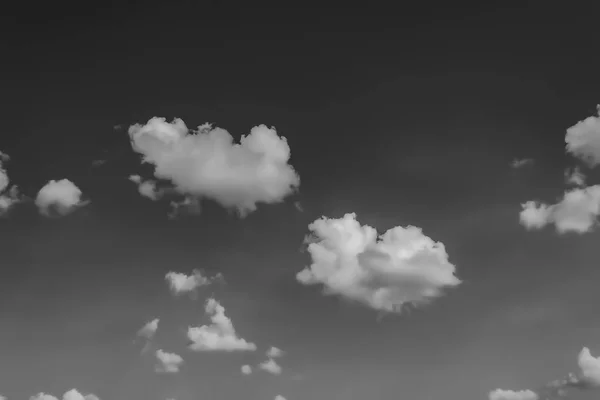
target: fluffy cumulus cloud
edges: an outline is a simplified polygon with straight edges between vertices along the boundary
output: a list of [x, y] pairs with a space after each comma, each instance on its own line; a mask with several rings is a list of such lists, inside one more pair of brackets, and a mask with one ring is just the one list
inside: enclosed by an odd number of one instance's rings
[[540, 229], [549, 224], [553, 224], [559, 233], [573, 232], [580, 233], [585, 233], [593, 230], [597, 223], [597, 218], [600, 213], [600, 185], [595, 185], [582, 188], [575, 188], [565, 192], [563, 197], [558, 203], [551, 205], [530, 201], [522, 204], [522, 210], [520, 214], [520, 222], [528, 229]]
[[159, 349], [155, 354], [157, 359], [157, 363], [154, 370], [158, 373], [175, 373], [179, 372], [179, 368], [183, 362], [183, 358], [177, 354], [173, 353], [169, 353]]
[[139, 175], [129, 175], [129, 180], [135, 183], [138, 187], [139, 192], [142, 196], [152, 200], [157, 200], [161, 198], [164, 193], [159, 188], [158, 190], [156, 181], [152, 180], [145, 180]]
[[299, 177], [289, 162], [290, 150], [286, 138], [278, 136], [276, 130], [263, 125], [254, 127], [249, 134], [241, 137], [240, 143], [234, 143], [233, 137], [224, 129], [214, 128], [208, 124], [200, 126], [196, 131], [188, 129], [182, 120], [178, 118], [169, 123], [163, 118], [153, 117], [145, 125], [134, 124], [128, 130], [133, 150], [143, 156], [143, 161], [155, 166], [154, 176], [159, 179], [170, 181], [181, 195], [211, 199], [230, 209], [237, 209], [240, 214], [244, 215], [255, 210], [258, 203], [278, 203], [299, 187]]
[[212, 324], [195, 327], [189, 327], [187, 335], [192, 344], [190, 344], [190, 349], [196, 351], [256, 351], [256, 345], [238, 336], [235, 330], [231, 319], [226, 316], [224, 307], [215, 300], [211, 298], [206, 303], [205, 310], [211, 319]]
[[[568, 129], [565, 138], [567, 152], [584, 161], [589, 167], [594, 167], [600, 163], [600, 118], [597, 116], [591, 116], [579, 122]], [[597, 110], [600, 112], [600, 105]]]
[[271, 358], [259, 364], [258, 366], [260, 369], [275, 375], [277, 375], [281, 374], [282, 370], [281, 366], [273, 359]]
[[[63, 394], [62, 400], [100, 400], [97, 396], [93, 394], [88, 394], [84, 395], [75, 389], [72, 389]], [[58, 398], [52, 395], [41, 392], [31, 397], [30, 396], [30, 400], [58, 400]]]
[[4, 214], [8, 211], [16, 204], [22, 200], [21, 196], [19, 194], [18, 188], [14, 185], [10, 185], [10, 182], [8, 174], [3, 164], [11, 158], [4, 153], [0, 152], [0, 215]]
[[278, 396], [275, 396], [274, 400], [286, 400], [286, 398], [285, 397], [281, 395], [276, 395]]
[[243, 375], [250, 375], [252, 373], [252, 369], [250, 365], [242, 365], [241, 367], [241, 371]]
[[156, 318], [146, 323], [138, 332], [138, 336], [143, 337], [147, 339], [151, 339], [155, 334], [158, 328], [159, 320], [160, 319]]
[[517, 391], [497, 389], [489, 393], [489, 400], [538, 400], [538, 395], [534, 392], [530, 390], [525, 390]]
[[312, 258], [312, 264], [297, 274], [297, 280], [303, 284], [323, 284], [325, 294], [332, 294], [363, 303], [377, 310], [388, 312], [401, 312], [403, 305], [420, 305], [440, 296], [444, 288], [458, 286], [461, 282], [455, 275], [455, 266], [448, 261], [448, 255], [443, 244], [435, 241], [423, 234], [421, 229], [415, 226], [395, 227], [379, 236], [375, 229], [367, 225], [361, 226], [353, 212], [339, 219], [322, 217], [308, 226], [313, 235], [307, 248]]
[[51, 216], [53, 212], [60, 216], [63, 216], [70, 213], [76, 209], [89, 203], [81, 200], [82, 192], [78, 187], [68, 179], [63, 179], [58, 181], [52, 180], [40, 189], [37, 195], [35, 202], [41, 214], [47, 216]]
[[195, 269], [189, 276], [184, 273], [174, 272], [173, 271], [169, 272], [165, 275], [165, 278], [168, 283], [171, 293], [175, 295], [179, 295], [193, 291], [199, 287], [208, 285], [215, 280], [221, 278], [220, 274], [213, 277], [207, 277], [202, 275], [201, 271]]

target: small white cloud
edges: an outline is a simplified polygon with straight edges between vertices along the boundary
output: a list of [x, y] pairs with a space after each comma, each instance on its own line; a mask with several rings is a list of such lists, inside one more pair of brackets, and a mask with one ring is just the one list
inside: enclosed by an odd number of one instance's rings
[[168, 282], [171, 293], [175, 295], [179, 295], [193, 291], [199, 287], [208, 285], [222, 275], [219, 274], [212, 278], [206, 277], [202, 275], [201, 271], [195, 269], [190, 276], [183, 273], [175, 272], [171, 271], [166, 274], [165, 278]]
[[157, 318], [150, 321], [143, 326], [138, 332], [138, 336], [143, 337], [147, 339], [151, 339], [153, 337], [157, 330], [159, 322], [159, 318]]
[[283, 355], [283, 351], [277, 347], [271, 346], [266, 353], [267, 357], [271, 358], [275, 358], [280, 357]]
[[518, 391], [497, 389], [489, 393], [489, 400], [538, 400], [538, 395], [534, 392], [530, 390], [524, 390]]
[[296, 275], [301, 284], [323, 284], [324, 293], [339, 295], [344, 298], [360, 302], [374, 309], [386, 312], [401, 312], [403, 306], [424, 304], [440, 296], [444, 288], [458, 286], [461, 282], [455, 275], [455, 266], [448, 261], [448, 255], [443, 244], [435, 241], [423, 234], [421, 229], [414, 226], [394, 227], [378, 237], [377, 230], [367, 225], [361, 226], [352, 212], [339, 219], [322, 217], [308, 226], [313, 235], [309, 240], [308, 250], [312, 259], [312, 264]]
[[[591, 116], [579, 122], [568, 129], [565, 138], [567, 152], [583, 161], [590, 167], [594, 167], [600, 163], [600, 118], [596, 116]], [[600, 112], [600, 105], [597, 110]]]
[[522, 159], [514, 159], [511, 163], [511, 167], [515, 169], [518, 169], [533, 164], [534, 160], [530, 158], [524, 158]]
[[150, 180], [143, 180], [140, 175], [130, 175], [129, 180], [137, 184], [139, 193], [144, 197], [148, 198], [154, 201], [159, 200], [163, 196], [164, 192], [158, 189], [156, 181]]
[[572, 185], [579, 186], [584, 186], [586, 178], [579, 168], [580, 167], [576, 167], [571, 169], [567, 169], [565, 172], [565, 183]]
[[183, 358], [175, 353], [169, 353], [160, 349], [155, 352], [158, 363], [156, 364], [155, 371], [158, 373], [175, 373], [179, 372], [179, 368], [183, 362]]
[[67, 215], [76, 209], [85, 205], [89, 202], [80, 200], [82, 193], [80, 189], [67, 179], [63, 179], [58, 181], [52, 180], [39, 190], [35, 202], [41, 214], [47, 216], [51, 216], [51, 210], [62, 216]]
[[277, 364], [277, 362], [273, 359], [268, 359], [268, 360], [261, 363], [257, 366], [261, 369], [272, 374], [278, 375], [281, 374], [282, 370], [281, 366]]
[[520, 222], [528, 229], [540, 229], [548, 224], [553, 223], [558, 233], [575, 232], [580, 234], [592, 231], [595, 227], [597, 223], [597, 218], [600, 213], [600, 184], [583, 188], [576, 188], [565, 192], [562, 201], [552, 205], [530, 201], [522, 204], [522, 210], [520, 214]]
[[206, 303], [205, 310], [207, 314], [211, 315], [212, 324], [198, 327], [188, 327], [188, 337], [192, 342], [190, 349], [196, 351], [256, 351], [256, 345], [243, 339], [238, 337], [231, 320], [226, 316], [224, 307], [215, 300], [211, 298]]
[[78, 391], [76, 389], [72, 389], [68, 391], [63, 395], [63, 400], [99, 400], [99, 399], [96, 395], [92, 394], [83, 395]]
[[213, 199], [227, 209], [236, 209], [242, 216], [255, 210], [258, 203], [278, 203], [297, 189], [300, 182], [298, 175], [288, 162], [290, 158], [290, 149], [286, 139], [277, 135], [275, 129], [261, 125], [253, 128], [248, 135], [242, 137], [239, 144], [233, 142], [233, 138], [226, 130], [206, 124], [199, 126], [197, 131], [189, 130], [182, 120], [176, 118], [170, 123], [163, 118], [153, 117], [144, 125], [138, 124], [132, 125], [128, 130], [133, 150], [143, 156], [143, 161], [155, 165], [155, 178], [171, 181], [177, 191], [184, 196]]
[[247, 375], [251, 374], [252, 373], [252, 369], [250, 365], [243, 365], [242, 364], [241, 369], [242, 374]]
[[286, 398], [281, 395], [276, 395], [278, 396], [275, 396], [274, 400], [286, 400]]

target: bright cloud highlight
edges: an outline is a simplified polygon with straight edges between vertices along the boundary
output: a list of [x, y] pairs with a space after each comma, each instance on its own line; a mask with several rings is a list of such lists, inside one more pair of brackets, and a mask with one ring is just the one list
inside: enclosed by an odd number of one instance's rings
[[58, 181], [52, 180], [40, 189], [37, 195], [35, 202], [41, 214], [45, 216], [52, 216], [52, 212], [62, 216], [69, 214], [77, 208], [82, 207], [89, 202], [81, 200], [82, 191], [68, 179], [63, 179]]

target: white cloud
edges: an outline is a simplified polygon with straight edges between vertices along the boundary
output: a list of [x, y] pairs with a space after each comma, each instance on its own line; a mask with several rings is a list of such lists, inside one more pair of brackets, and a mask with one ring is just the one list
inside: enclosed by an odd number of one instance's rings
[[525, 390], [517, 391], [497, 389], [489, 393], [489, 400], [538, 400], [538, 395], [534, 392], [530, 390]]
[[597, 223], [597, 217], [600, 213], [600, 184], [583, 188], [576, 188], [565, 192], [562, 200], [556, 204], [552, 205], [530, 201], [522, 204], [522, 210], [520, 214], [520, 223], [529, 229], [540, 229], [552, 222], [559, 233], [573, 232], [580, 233], [585, 233], [593, 230]]
[[580, 167], [576, 167], [571, 169], [567, 169], [565, 172], [565, 183], [577, 186], [584, 186], [585, 184], [586, 177], [581, 171], [579, 168]]
[[182, 200], [176, 201], [174, 200], [170, 202], [171, 211], [169, 212], [168, 216], [171, 220], [175, 218], [182, 213], [193, 214], [199, 214], [201, 210], [201, 206], [199, 198], [190, 196], [185, 196]]
[[449, 262], [444, 245], [424, 235], [420, 228], [413, 226], [392, 228], [379, 237], [375, 229], [367, 225], [361, 226], [357, 220], [355, 213], [350, 213], [339, 219], [322, 217], [308, 226], [313, 235], [307, 248], [312, 258], [312, 264], [297, 274], [297, 280], [304, 284], [323, 284], [325, 294], [332, 294], [363, 303], [377, 310], [389, 312], [400, 312], [403, 305], [418, 305], [426, 303], [441, 295], [444, 288], [458, 286], [461, 282], [455, 275], [455, 266]]
[[[63, 394], [62, 400], [100, 400], [96, 395], [92, 394], [83, 395], [75, 389], [72, 389]], [[31, 397], [30, 396], [30, 400], [58, 400], [58, 398], [52, 395], [41, 392]]]
[[50, 216], [52, 210], [61, 216], [68, 214], [77, 208], [85, 205], [89, 202], [80, 200], [82, 193], [80, 189], [67, 179], [63, 179], [58, 181], [52, 180], [39, 190], [35, 202], [39, 209], [40, 213], [46, 216]]
[[189, 130], [181, 119], [175, 119], [169, 123], [163, 118], [153, 117], [146, 125], [136, 124], [128, 128], [133, 150], [143, 155], [143, 161], [155, 165], [155, 178], [171, 181], [179, 193], [199, 198], [208, 198], [216, 201], [226, 208], [237, 209], [241, 216], [255, 210], [258, 203], [278, 203], [298, 188], [300, 181], [293, 167], [289, 165], [290, 149], [285, 138], [278, 136], [274, 128], [268, 128], [264, 125], [254, 127], [247, 136], [242, 136], [239, 144], [234, 143], [232, 136], [225, 130], [220, 128], [213, 128], [208, 124], [201, 125], [197, 131]]
[[139, 193], [144, 197], [148, 198], [155, 201], [159, 199], [163, 196], [164, 192], [158, 189], [156, 181], [150, 180], [143, 180], [140, 175], [129, 175], [129, 180], [137, 184]]
[[206, 303], [205, 310], [207, 314], [211, 315], [212, 324], [198, 327], [188, 327], [188, 337], [192, 342], [190, 349], [197, 351], [256, 351], [256, 345], [243, 339], [238, 337], [231, 320], [226, 316], [224, 307], [215, 300], [211, 298]]
[[524, 158], [522, 159], [514, 159], [511, 163], [511, 167], [515, 169], [517, 169], [533, 164], [534, 160], [530, 158]]
[[273, 359], [271, 358], [259, 364], [258, 367], [262, 370], [266, 371], [273, 374], [277, 375], [281, 374], [282, 370], [281, 366], [277, 364], [277, 362]]
[[146, 323], [138, 332], [138, 336], [140, 336], [145, 338], [150, 339], [153, 337], [157, 330], [159, 322], [159, 321], [158, 317]]
[[165, 277], [169, 285], [170, 291], [175, 295], [181, 295], [181, 294], [193, 291], [199, 287], [208, 285], [216, 279], [220, 278], [222, 276], [219, 274], [212, 278], [206, 277], [202, 275], [201, 271], [195, 269], [190, 276], [183, 273], [175, 272], [171, 271], [166, 274]]
[[242, 364], [241, 369], [242, 374], [247, 375], [251, 374], [252, 373], [252, 369], [250, 365], [243, 365]]
[[14, 185], [10, 186], [10, 182], [7, 171], [4, 166], [4, 162], [8, 161], [10, 158], [7, 154], [0, 152], [0, 215], [2, 215], [9, 211], [15, 204], [19, 203], [22, 199], [19, 193], [17, 186]]
[[99, 400], [99, 399], [96, 395], [92, 394], [83, 395], [78, 391], [75, 389], [71, 389], [63, 395], [63, 400]]
[[[593, 167], [600, 163], [600, 118], [596, 116], [591, 116], [579, 122], [568, 129], [565, 138], [567, 152], [584, 161], [588, 166]], [[597, 110], [600, 112], [600, 105]]]
[[266, 353], [267, 357], [271, 358], [275, 358], [280, 357], [283, 355], [283, 351], [277, 347], [271, 346]]
[[600, 357], [596, 358], [591, 355], [589, 348], [585, 347], [581, 350], [578, 356], [578, 365], [581, 371], [581, 380], [590, 386], [595, 387], [600, 387]]
[[278, 396], [275, 396], [274, 400], [286, 400], [286, 398], [281, 395], [276, 395]]
[[160, 349], [155, 352], [158, 363], [155, 368], [156, 373], [175, 373], [179, 372], [179, 368], [183, 362], [183, 358], [175, 353], [169, 353]]
[[42, 392], [30, 397], [30, 400], [58, 400], [56, 397]]

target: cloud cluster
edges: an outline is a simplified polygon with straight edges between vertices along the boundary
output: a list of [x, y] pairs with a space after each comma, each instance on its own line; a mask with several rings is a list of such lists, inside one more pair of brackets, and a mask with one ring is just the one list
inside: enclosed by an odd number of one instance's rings
[[281, 366], [274, 360], [274, 359], [270, 358], [265, 361], [259, 364], [258, 367], [262, 370], [268, 372], [272, 374], [277, 375], [281, 374], [282, 370]]
[[159, 349], [155, 354], [158, 362], [155, 367], [155, 371], [158, 373], [175, 373], [179, 372], [179, 368], [183, 362], [183, 358], [175, 353], [169, 353]]
[[82, 192], [78, 187], [68, 179], [63, 179], [58, 181], [51, 180], [39, 190], [35, 202], [41, 214], [45, 216], [54, 216], [52, 215], [63, 216], [68, 214], [76, 209], [89, 203], [89, 201], [81, 201]]
[[588, 347], [584, 347], [577, 356], [577, 363], [580, 370], [576, 373], [570, 373], [564, 378], [551, 381], [536, 392], [529, 390], [516, 391], [497, 389], [489, 393], [489, 400], [533, 400], [560, 397], [567, 395], [569, 389], [574, 389], [585, 390], [596, 389], [600, 387], [600, 357], [593, 357]]
[[[62, 400], [100, 400], [97, 396], [93, 394], [88, 394], [84, 395], [75, 389], [72, 389], [63, 394]], [[58, 398], [52, 395], [41, 392], [31, 397], [30, 396], [30, 400], [58, 400]]]
[[540, 229], [551, 223], [555, 225], [557, 232], [562, 233], [570, 232], [583, 233], [591, 231], [597, 225], [597, 218], [600, 213], [600, 185], [595, 185], [582, 188], [576, 188], [566, 191], [562, 199], [556, 204], [550, 205], [533, 201], [529, 201], [522, 204], [522, 210], [520, 214], [520, 222], [529, 230]]
[[[593, 231], [597, 224], [597, 219], [600, 212], [600, 185], [586, 186], [586, 177], [579, 167], [565, 170], [565, 183], [576, 187], [564, 192], [563, 196], [554, 205], [535, 201], [528, 201], [521, 204], [522, 208], [519, 218], [522, 225], [531, 230], [541, 229], [550, 224], [554, 224], [556, 231], [561, 234], [572, 232], [581, 234]], [[600, 117], [593, 116], [579, 122], [568, 129], [565, 136], [566, 148], [567, 153], [582, 161], [590, 168], [596, 167], [600, 162]]]
[[128, 130], [133, 150], [143, 156], [143, 161], [151, 164], [155, 167], [154, 174], [157, 179], [169, 181], [174, 185], [174, 189], [182, 195], [191, 197], [212, 199], [228, 209], [236, 209], [242, 216], [257, 209], [257, 203], [278, 203], [297, 189], [300, 183], [299, 176], [288, 162], [290, 158], [290, 149], [285, 138], [278, 136], [274, 128], [269, 128], [264, 125], [254, 127], [249, 134], [241, 137], [239, 144], [234, 142], [233, 138], [226, 130], [206, 124], [199, 126], [197, 130], [189, 130], [182, 120], [177, 118], [168, 123], [164, 118], [153, 117], [144, 125], [138, 124], [132, 125]]
[[297, 274], [297, 280], [305, 285], [319, 284], [323, 285], [325, 294], [332, 294], [363, 303], [377, 310], [389, 312], [401, 312], [403, 306], [424, 304], [441, 295], [444, 288], [458, 286], [461, 282], [455, 275], [455, 266], [448, 261], [448, 255], [443, 244], [435, 241], [423, 234], [421, 229], [415, 226], [395, 227], [379, 236], [375, 229], [366, 225], [361, 226], [353, 212], [339, 219], [322, 217], [309, 225], [309, 229], [312, 233], [308, 250], [312, 259], [312, 264]]
[[232, 323], [231, 319], [226, 316], [224, 307], [220, 304], [215, 299], [211, 298], [206, 303], [205, 310], [208, 315], [209, 313], [212, 324], [195, 327], [189, 327], [187, 335], [192, 344], [190, 344], [190, 349], [197, 351], [256, 351], [256, 345], [241, 338], [237, 334]]

